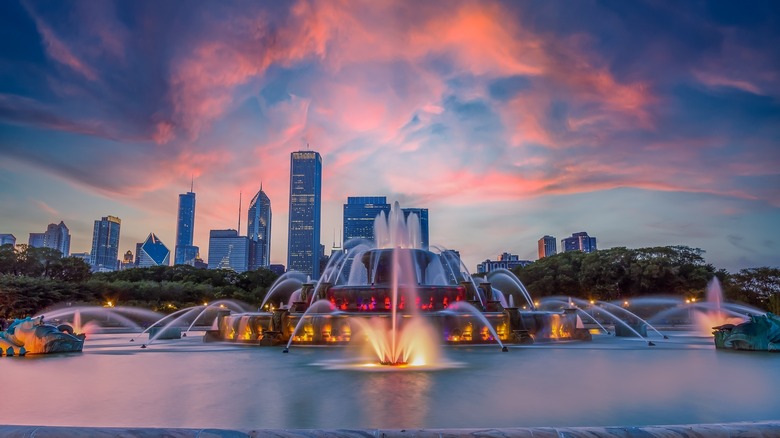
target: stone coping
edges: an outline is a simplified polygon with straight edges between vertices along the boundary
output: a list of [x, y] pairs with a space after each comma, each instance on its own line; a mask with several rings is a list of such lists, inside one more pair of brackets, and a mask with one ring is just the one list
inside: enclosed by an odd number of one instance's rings
[[468, 437], [535, 438], [627, 438], [631, 437], [652, 438], [702, 437], [711, 438], [739, 437], [744, 438], [761, 438], [780, 437], [780, 420], [773, 421], [707, 424], [641, 426], [575, 427], [548, 427], [461, 429], [267, 429], [241, 430], [215, 429], [94, 427], [26, 426], [0, 425], [0, 438], [37, 438], [106, 437], [148, 438], [155, 437], [184, 438], [257, 438], [261, 437], [294, 438], [326, 437], [331, 438], [445, 438]]

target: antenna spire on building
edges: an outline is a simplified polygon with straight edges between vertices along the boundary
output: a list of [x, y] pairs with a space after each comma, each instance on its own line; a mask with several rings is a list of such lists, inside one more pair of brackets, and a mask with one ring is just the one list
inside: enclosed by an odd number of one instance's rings
[[242, 194], [240, 190], [239, 195], [239, 199], [238, 218], [238, 230], [237, 228], [238, 235], [240, 235], [240, 231], [241, 225], [240, 227], [241, 219], [241, 206]]
[[193, 192], [194, 190], [194, 174], [191, 174], [191, 188], [190, 192]]

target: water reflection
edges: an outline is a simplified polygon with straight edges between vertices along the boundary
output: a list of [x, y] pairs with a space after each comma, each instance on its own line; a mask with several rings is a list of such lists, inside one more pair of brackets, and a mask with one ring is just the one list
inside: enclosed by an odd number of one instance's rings
[[401, 425], [410, 428], [423, 428], [427, 423], [429, 409], [434, 404], [430, 397], [430, 391], [432, 384], [432, 377], [430, 373], [422, 372], [382, 372], [380, 373], [362, 373], [361, 379], [362, 383], [360, 390], [361, 408], [361, 415], [371, 427], [386, 428], [392, 428]]
[[[675, 335], [651, 349], [634, 340], [597, 336], [594, 342], [513, 347], [505, 354], [492, 347], [445, 348], [444, 356], [460, 366], [438, 369], [371, 372], [318, 365], [342, 361], [347, 350], [328, 348], [298, 348], [285, 355], [275, 348], [249, 348], [233, 344], [204, 344], [194, 336], [174, 341], [162, 341], [143, 351], [119, 336], [94, 335], [82, 354], [0, 359], [2, 388], [12, 402], [4, 403], [0, 421], [5, 424], [148, 427], [279, 428], [394, 428], [641, 425], [776, 420], [780, 394], [774, 383], [780, 380], [777, 354], [716, 351], [710, 341], [694, 336]], [[43, 401], [54, 409], [35, 409]]]

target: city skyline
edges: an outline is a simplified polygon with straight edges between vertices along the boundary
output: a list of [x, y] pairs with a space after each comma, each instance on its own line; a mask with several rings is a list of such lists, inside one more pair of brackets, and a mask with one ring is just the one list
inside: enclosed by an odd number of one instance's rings
[[69, 224], [72, 253], [90, 251], [93, 219], [111, 215], [122, 218], [120, 255], [153, 232], [166, 242], [176, 243], [176, 195], [187, 192], [194, 175], [198, 202], [194, 241], [205, 255], [210, 231], [235, 227], [238, 192], [255, 193], [261, 180], [275, 210], [270, 263], [286, 263], [289, 186], [288, 156], [308, 144], [323, 155], [321, 243], [329, 247], [331, 231], [343, 229], [342, 210], [346, 197], [377, 193], [404, 207], [425, 206], [431, 211], [430, 244], [459, 250], [467, 267], [506, 252], [534, 260], [540, 235], [566, 236], [584, 229], [598, 238], [599, 248], [680, 245], [702, 248], [708, 262], [733, 272], [745, 267], [780, 266], [780, 243], [773, 232], [780, 219], [780, 147], [780, 55], [776, 50], [778, 10], [771, 1], [740, 5], [721, 2], [541, 3], [426, 2], [425, 6], [381, 2], [357, 6], [304, 2], [247, 4], [230, 2], [162, 5], [151, 2], [83, 4], [0, 2], [0, 26], [9, 36], [0, 46], [0, 175], [0, 233], [13, 234], [20, 244], [52, 222]]

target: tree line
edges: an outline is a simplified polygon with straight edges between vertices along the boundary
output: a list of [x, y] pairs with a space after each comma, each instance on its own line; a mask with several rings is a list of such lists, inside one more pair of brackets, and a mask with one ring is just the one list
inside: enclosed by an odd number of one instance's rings
[[720, 281], [725, 299], [780, 313], [780, 269], [768, 267], [748, 268], [732, 274], [723, 269], [718, 269], [704, 260], [704, 250], [682, 246], [663, 246], [634, 249], [619, 247], [587, 253], [579, 252], [566, 252], [543, 258], [527, 266], [514, 269], [515, 273], [534, 297], [563, 295], [592, 300], [610, 301], [650, 295], [670, 295], [688, 298], [704, 299], [708, 282], [715, 276]]
[[[220, 299], [236, 299], [252, 305], [259, 305], [278, 276], [266, 268], [240, 273], [229, 270], [206, 270], [184, 265], [136, 268], [113, 272], [92, 273], [88, 264], [80, 258], [64, 257], [54, 249], [5, 245], [0, 248], [0, 318], [16, 318], [35, 314], [50, 306], [61, 303], [103, 305], [110, 301], [114, 304], [141, 307], [167, 312]], [[688, 298], [704, 298], [707, 285], [714, 276], [720, 280], [726, 299], [744, 303], [780, 314], [780, 269], [768, 267], [743, 269], [733, 274], [705, 262], [703, 250], [682, 246], [666, 246], [634, 249], [615, 248], [588, 253], [567, 252], [544, 258], [514, 271], [534, 297], [561, 295], [598, 300], [615, 300], [650, 295], [672, 295]]]
[[104, 305], [110, 302], [114, 305], [137, 306], [166, 313], [220, 299], [235, 299], [258, 306], [277, 277], [272, 271], [263, 268], [242, 273], [226, 270], [198, 269], [188, 265], [162, 266], [129, 269], [115, 272], [92, 273], [89, 264], [81, 259], [73, 257], [61, 257], [60, 252], [49, 248], [36, 248], [25, 245], [3, 245], [0, 249], [0, 318], [10, 319], [33, 315], [52, 305], [63, 303], [94, 305]]

